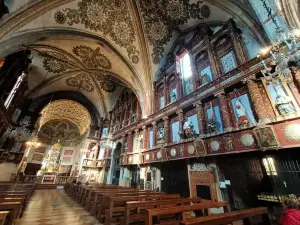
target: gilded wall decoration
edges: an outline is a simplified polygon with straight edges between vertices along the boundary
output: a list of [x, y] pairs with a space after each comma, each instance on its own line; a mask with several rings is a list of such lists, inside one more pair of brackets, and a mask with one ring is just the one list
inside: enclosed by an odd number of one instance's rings
[[66, 121], [64, 120], [70, 121], [78, 127], [81, 135], [88, 129], [91, 123], [91, 120], [90, 115], [88, 111], [85, 107], [78, 103], [70, 100], [56, 100], [51, 103], [51, 105], [47, 105], [41, 112], [40, 126], [42, 127], [45, 124], [51, 121], [57, 120], [62, 121], [60, 120]]
[[89, 75], [85, 74], [77, 74], [79, 75], [72, 76], [66, 79], [66, 81], [65, 81], [67, 85], [68, 86], [84, 90], [88, 92], [92, 92], [94, 91], [94, 87], [89, 77]]
[[300, 139], [300, 124], [290, 124], [286, 126], [285, 126], [284, 130], [284, 134], [287, 139], [293, 141], [299, 141]]
[[122, 47], [126, 48], [129, 57], [133, 63], [138, 63], [139, 59], [139, 52], [134, 45], [136, 38], [133, 24], [126, 1], [114, 0], [116, 1], [108, 0], [83, 0], [78, 2], [76, 9], [66, 8], [61, 11], [56, 12], [54, 16], [56, 23], [61, 24], [67, 23], [69, 26], [73, 26], [75, 24], [83, 24], [86, 28], [96, 32], [101, 31], [105, 36], [109, 35], [115, 43]]
[[180, 30], [179, 26], [185, 24], [190, 19], [195, 19], [202, 20], [210, 17], [211, 13], [210, 8], [201, 0], [194, 3], [190, 3], [189, 0], [141, 0], [140, 8], [144, 25], [144, 29], [149, 42], [153, 47], [152, 59], [155, 64], [158, 64], [160, 60], [163, 55], [164, 49], [164, 45], [169, 41], [172, 36], [173, 31], [179, 32]]

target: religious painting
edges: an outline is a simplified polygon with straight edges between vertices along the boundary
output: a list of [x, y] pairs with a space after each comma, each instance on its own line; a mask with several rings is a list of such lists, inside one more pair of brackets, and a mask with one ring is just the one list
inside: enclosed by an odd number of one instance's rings
[[267, 127], [260, 128], [256, 128], [254, 129], [254, 133], [257, 139], [260, 146], [264, 148], [272, 148], [280, 146], [277, 140], [274, 132], [271, 126], [265, 126]]
[[222, 57], [221, 56], [221, 61], [223, 72], [224, 73], [230, 72], [231, 71], [237, 67], [237, 63], [235, 55], [233, 51], [231, 51], [229, 52]]
[[204, 142], [204, 140], [197, 138], [194, 142], [194, 144], [196, 151], [197, 156], [206, 156], [207, 154], [206, 148]]
[[64, 153], [64, 155], [69, 155], [70, 157], [73, 153], [73, 150], [65, 150]]
[[213, 80], [212, 75], [211, 67], [209, 66], [206, 67], [200, 71], [200, 76], [199, 78], [200, 86], [210, 82]]
[[44, 154], [46, 150], [46, 147], [40, 147], [36, 148], [34, 152]]
[[65, 163], [71, 163], [72, 161], [72, 157], [63, 157], [62, 162]]
[[235, 149], [235, 147], [233, 141], [233, 137], [230, 135], [226, 135], [225, 137], [224, 135], [225, 145], [225, 149], [229, 151], [231, 151]]
[[177, 89], [175, 88], [171, 90], [170, 95], [170, 103], [172, 103], [176, 101], [177, 101]]
[[243, 126], [256, 124], [256, 120], [255, 120], [249, 99], [248, 94], [244, 94], [244, 95], [239, 96], [231, 100], [233, 110], [236, 121], [239, 126]]
[[95, 159], [97, 155], [97, 147], [96, 143], [89, 143], [88, 146], [88, 151], [90, 151], [86, 153], [86, 158], [89, 159]]
[[39, 154], [34, 154], [32, 158], [32, 161], [42, 161], [43, 159], [43, 155]]
[[290, 97], [282, 84], [272, 84], [272, 83], [267, 86], [268, 87], [268, 91], [274, 104], [276, 109], [280, 115], [287, 115], [293, 113], [297, 112], [296, 111], [295, 105], [293, 104], [293, 100], [291, 96]]
[[157, 134], [157, 144], [160, 145], [165, 143], [164, 138], [164, 134], [165, 136], [164, 131], [164, 125], [163, 123], [159, 123], [158, 126], [158, 130], [156, 136]]
[[212, 106], [207, 109], [208, 122], [207, 125], [208, 126], [207, 128], [209, 133], [214, 133], [216, 132], [221, 133], [223, 132], [223, 128], [219, 106]]

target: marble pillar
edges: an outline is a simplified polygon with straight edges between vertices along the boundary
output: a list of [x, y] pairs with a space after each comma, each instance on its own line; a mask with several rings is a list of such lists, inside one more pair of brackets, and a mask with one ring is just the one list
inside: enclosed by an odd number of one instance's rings
[[170, 130], [169, 125], [169, 119], [166, 115], [164, 118], [163, 116], [164, 126], [164, 136], [165, 144], [171, 143], [170, 142], [170, 137], [169, 128]]
[[220, 110], [221, 113], [224, 130], [224, 131], [228, 131], [232, 130], [232, 121], [230, 112], [226, 96], [224, 91], [223, 90], [215, 94], [218, 100], [218, 103]]
[[198, 102], [193, 105], [196, 107], [197, 117], [198, 124], [199, 130], [199, 135], [204, 135], [205, 133], [205, 126], [204, 122], [205, 120], [205, 116], [203, 106], [201, 102]]

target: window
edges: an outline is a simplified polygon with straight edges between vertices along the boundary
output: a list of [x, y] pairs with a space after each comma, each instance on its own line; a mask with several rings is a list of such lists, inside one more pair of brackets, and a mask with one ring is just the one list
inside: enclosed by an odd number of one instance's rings
[[182, 75], [182, 79], [183, 91], [184, 95], [186, 95], [192, 92], [193, 90], [192, 72], [191, 66], [191, 62], [190, 57], [187, 51], [183, 56], [180, 57], [179, 62], [180, 67], [180, 71]]
[[263, 159], [263, 164], [267, 173], [268, 176], [273, 175], [275, 175], [276, 177], [277, 173], [274, 162], [273, 158], [269, 157]]
[[280, 115], [287, 115], [291, 113], [295, 113], [297, 109], [295, 108], [298, 107], [298, 106], [296, 102], [289, 89], [289, 87], [284, 84], [274, 84], [270, 83], [272, 84], [268, 84], [267, 88], [270, 96], [271, 96], [271, 100], [277, 111]]
[[219, 106], [215, 106], [207, 109], [208, 121], [208, 130], [210, 133], [219, 132], [219, 133], [223, 132], [223, 128]]
[[236, 58], [233, 51], [230, 51], [230, 52], [226, 54], [222, 57], [221, 56], [222, 72], [225, 73], [229, 72], [231, 71], [236, 68], [237, 68], [237, 63]]
[[172, 130], [172, 142], [178, 142], [180, 141], [179, 130], [179, 121], [175, 121], [177, 122], [173, 122], [171, 126]]
[[187, 118], [189, 122], [193, 125], [194, 131], [197, 133], [195, 134], [199, 134], [199, 128], [198, 123], [197, 114], [193, 114], [195, 115], [190, 116]]
[[255, 120], [249, 99], [248, 94], [245, 94], [231, 100], [233, 110], [237, 124], [240, 126], [251, 124], [256, 124], [256, 120]]
[[171, 90], [170, 95], [170, 103], [172, 103], [176, 101], [177, 101], [177, 89], [175, 88]]
[[212, 81], [213, 80], [212, 75], [212, 73], [210, 65], [206, 67], [200, 71], [200, 85], [203, 85]]
[[152, 129], [149, 133], [149, 148], [153, 148], [153, 131]]
[[17, 92], [17, 91], [24, 79], [27, 75], [24, 71], [22, 74], [22, 75], [19, 76], [13, 88], [6, 99], [4, 104], [5, 108], [8, 108], [10, 105], [14, 97]]
[[160, 99], [160, 103], [159, 101], [160, 105], [159, 104], [160, 108], [160, 109], [164, 108], [165, 105], [164, 96], [161, 96]]
[[104, 136], [108, 134], [108, 128], [103, 128], [102, 132], [102, 136], [103, 134]]

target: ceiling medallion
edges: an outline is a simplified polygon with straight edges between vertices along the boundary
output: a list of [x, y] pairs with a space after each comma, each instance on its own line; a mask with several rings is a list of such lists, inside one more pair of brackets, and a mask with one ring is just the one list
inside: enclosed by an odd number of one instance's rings
[[127, 49], [128, 56], [134, 64], [140, 60], [137, 60], [139, 52], [134, 45], [135, 40], [136, 42], [135, 32], [133, 24], [126, 1], [122, 1], [118, 0], [114, 1], [108, 0], [82, 0], [78, 2], [76, 9], [66, 8], [61, 11], [56, 12], [54, 16], [55, 20], [58, 24], [63, 24], [67, 23], [70, 27], [76, 24], [82, 24], [86, 28], [96, 32], [102, 32], [104, 36], [108, 34], [116, 44]]
[[84, 46], [80, 45], [82, 46], [77, 46], [73, 48], [73, 53], [78, 57], [79, 57], [84, 65], [89, 68], [96, 68], [111, 69], [112, 66], [110, 61], [106, 56], [101, 53], [100, 52], [100, 48], [98, 47], [94, 50], [91, 48], [87, 46]]
[[141, 12], [143, 21], [145, 28], [145, 32], [149, 42], [153, 47], [152, 59], [155, 64], [158, 64], [164, 52], [164, 45], [171, 39], [173, 31], [180, 31], [179, 26], [185, 24], [190, 19], [195, 19], [202, 20], [210, 17], [211, 13], [210, 8], [201, 0], [194, 3], [190, 3], [189, 0], [151, 0], [153, 1], [146, 0], [142, 0], [141, 7]]
[[89, 78], [88, 75], [84, 74], [79, 74], [75, 76], [72, 76], [66, 79], [66, 85], [72, 87], [84, 90], [88, 92], [92, 92], [94, 91], [94, 87]]

